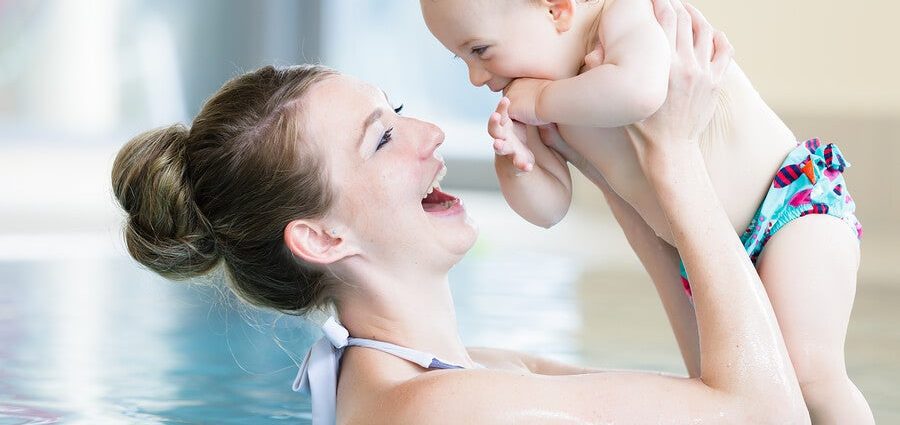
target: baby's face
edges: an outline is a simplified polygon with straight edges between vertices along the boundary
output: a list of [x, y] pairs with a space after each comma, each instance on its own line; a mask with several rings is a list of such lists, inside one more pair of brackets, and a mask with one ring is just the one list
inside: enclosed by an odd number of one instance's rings
[[503, 90], [513, 79], [524, 77], [556, 80], [573, 76], [579, 68], [571, 63], [571, 48], [565, 48], [564, 43], [569, 43], [569, 38], [558, 32], [548, 11], [530, 0], [420, 0], [423, 15], [430, 31], [443, 45], [466, 63], [471, 83], [476, 86], [486, 85], [494, 92]]

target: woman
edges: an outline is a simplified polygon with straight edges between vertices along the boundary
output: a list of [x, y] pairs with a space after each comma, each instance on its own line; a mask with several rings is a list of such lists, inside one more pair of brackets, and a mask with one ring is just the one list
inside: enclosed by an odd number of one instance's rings
[[[439, 190], [445, 167], [435, 151], [444, 138], [439, 127], [395, 113], [380, 89], [320, 67], [264, 68], [229, 81], [206, 104], [189, 129], [178, 125], [141, 134], [122, 148], [111, 175], [117, 199], [130, 216], [125, 235], [131, 256], [166, 277], [183, 278], [200, 275], [221, 264], [233, 290], [251, 304], [297, 315], [332, 303], [345, 329], [332, 320], [325, 325], [326, 337], [314, 346], [294, 387], [312, 392], [314, 423], [370, 424], [549, 423], [809, 423], [809, 419], [770, 306], [756, 274], [717, 201], [696, 143], [697, 130], [711, 117], [715, 81], [730, 61], [730, 46], [723, 42], [713, 50], [712, 29], [700, 16], [694, 16], [695, 41], [687, 11], [668, 8], [659, 17], [675, 47], [669, 99], [657, 115], [635, 128], [632, 139], [664, 208], [694, 283], [702, 362], [700, 378], [692, 379], [646, 373], [593, 371], [509, 351], [464, 348], [458, 334], [447, 274], [475, 242], [476, 233], [460, 200]], [[565, 153], [565, 147], [551, 128], [544, 139]]]

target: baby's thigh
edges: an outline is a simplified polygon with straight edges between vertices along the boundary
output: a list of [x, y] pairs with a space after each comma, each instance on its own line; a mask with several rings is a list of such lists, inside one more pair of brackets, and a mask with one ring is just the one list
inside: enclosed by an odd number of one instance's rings
[[808, 215], [792, 221], [780, 229], [767, 243], [757, 262], [757, 269], [772, 304], [798, 377], [801, 382], [819, 378], [824, 374], [845, 372], [843, 349], [856, 289], [856, 278], [859, 261], [859, 244], [856, 236], [846, 223], [835, 217], [827, 215]]

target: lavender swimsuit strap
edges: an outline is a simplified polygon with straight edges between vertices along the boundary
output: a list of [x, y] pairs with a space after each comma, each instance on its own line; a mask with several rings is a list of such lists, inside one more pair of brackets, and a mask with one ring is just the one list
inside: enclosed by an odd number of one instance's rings
[[293, 383], [293, 390], [309, 396], [311, 400], [313, 425], [334, 425], [336, 420], [336, 389], [341, 355], [347, 346], [360, 346], [382, 351], [417, 364], [425, 369], [460, 369], [464, 367], [440, 360], [431, 354], [414, 350], [385, 342], [368, 339], [350, 337], [348, 331], [331, 316], [322, 326], [324, 336], [317, 341], [308, 352]]

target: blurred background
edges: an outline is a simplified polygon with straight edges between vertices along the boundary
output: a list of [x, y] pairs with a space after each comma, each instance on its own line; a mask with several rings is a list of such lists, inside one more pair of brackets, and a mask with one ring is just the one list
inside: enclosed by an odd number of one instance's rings
[[[213, 276], [195, 284], [168, 282], [142, 269], [127, 257], [120, 234], [122, 220], [109, 189], [109, 173], [117, 148], [140, 131], [176, 122], [189, 122], [205, 99], [229, 78], [262, 65], [319, 62], [379, 85], [408, 114], [438, 123], [448, 135], [443, 150], [450, 171], [443, 186], [464, 198], [481, 229], [480, 241], [451, 275], [463, 339], [467, 344], [507, 347], [595, 366], [684, 372], [680, 357], [654, 290], [597, 191], [582, 179], [576, 182], [575, 205], [566, 220], [549, 231], [529, 225], [508, 209], [497, 189], [484, 124], [498, 96], [469, 85], [465, 67], [427, 33], [415, 0], [191, 0], [0, 1], [0, 423], [308, 423], [309, 405], [289, 388], [298, 363], [318, 332], [314, 323], [247, 309], [235, 301]], [[900, 180], [894, 170], [900, 162], [900, 57], [895, 52], [900, 4], [886, 1], [842, 2], [826, 0], [730, 2], [695, 0], [711, 22], [729, 35], [741, 64], [757, 88], [801, 139], [816, 137], [837, 142], [853, 165], [846, 173], [865, 229], [858, 293], [847, 341], [848, 371], [872, 405], [879, 423], [900, 423], [900, 264]]]

